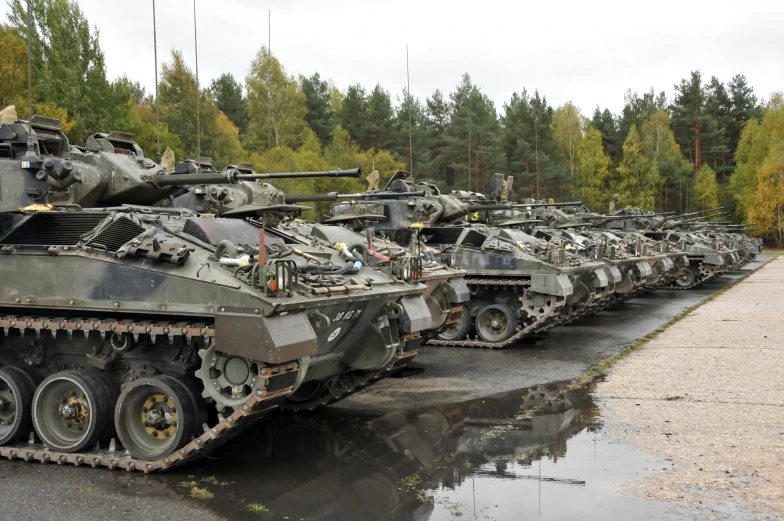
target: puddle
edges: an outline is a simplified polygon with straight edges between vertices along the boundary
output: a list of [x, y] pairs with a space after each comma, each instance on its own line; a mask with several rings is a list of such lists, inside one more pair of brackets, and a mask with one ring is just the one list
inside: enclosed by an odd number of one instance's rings
[[[206, 459], [174, 472], [148, 476], [107, 473], [103, 486], [121, 489], [123, 494], [183, 500], [231, 520], [336, 520], [345, 521], [394, 520], [418, 521], [475, 520], [611, 520], [676, 519], [671, 505], [625, 496], [618, 491], [622, 482], [641, 478], [662, 464], [604, 437], [599, 412], [590, 397], [590, 389], [566, 391], [554, 384], [516, 391], [501, 396], [441, 407], [391, 413], [377, 418], [346, 415], [345, 411], [327, 409], [308, 417], [274, 417], [245, 433], [237, 442], [214, 453], [214, 459]], [[214, 495], [213, 499], [195, 499], [190, 496], [193, 485]]]

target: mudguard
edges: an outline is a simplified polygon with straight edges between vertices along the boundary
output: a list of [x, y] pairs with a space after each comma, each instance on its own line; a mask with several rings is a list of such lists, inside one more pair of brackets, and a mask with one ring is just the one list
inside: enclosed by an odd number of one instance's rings
[[315, 354], [317, 350], [317, 337], [305, 313], [297, 313], [267, 317], [257, 314], [253, 309], [224, 307], [215, 316], [215, 340], [218, 350], [231, 355], [240, 356], [268, 363], [279, 363]]
[[609, 286], [609, 280], [603, 268], [599, 268], [592, 271], [594, 276], [593, 279], [595, 288], [601, 288]]
[[531, 290], [541, 293], [567, 297], [572, 295], [574, 291], [572, 283], [568, 276], [564, 274], [560, 275], [552, 274], [533, 274], [531, 278]]
[[448, 293], [449, 302], [454, 304], [458, 303], [467, 302], [470, 300], [470, 292], [464, 279], [460, 278], [461, 279], [453, 279], [449, 281], [450, 287]]
[[432, 319], [432, 315], [423, 297], [420, 296], [401, 299], [400, 303], [403, 308], [403, 313], [400, 318], [401, 331], [405, 333], [410, 333], [427, 330], [433, 328]]

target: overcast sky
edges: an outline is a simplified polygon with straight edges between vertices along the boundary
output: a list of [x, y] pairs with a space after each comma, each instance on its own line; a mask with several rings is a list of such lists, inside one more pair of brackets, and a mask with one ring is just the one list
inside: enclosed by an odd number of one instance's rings
[[[465, 71], [496, 104], [498, 112], [514, 91], [539, 89], [555, 107], [571, 99], [589, 116], [596, 104], [620, 112], [625, 91], [664, 90], [671, 99], [674, 84], [698, 68], [708, 80], [713, 74], [726, 83], [735, 74], [744, 73], [759, 97], [768, 98], [772, 91], [784, 88], [784, 0], [725, 1], [659, 0], [654, 2], [614, 1], [448, 1], [324, 1], [196, 0], [199, 41], [199, 72], [202, 85], [227, 71], [243, 81], [254, 54], [268, 41], [267, 10], [272, 10], [272, 50], [290, 74], [310, 75], [315, 72], [332, 79], [342, 89], [358, 81], [369, 90], [378, 82], [396, 98], [406, 85], [406, 43], [410, 54], [411, 91], [423, 101], [437, 89], [450, 93]], [[78, 0], [88, 20], [98, 27], [110, 78], [125, 74], [154, 91], [152, 0]], [[171, 49], [181, 49], [187, 61], [194, 67], [193, 0], [157, 0], [159, 62], [169, 59]], [[2, 2], [3, 19], [9, 8]]]

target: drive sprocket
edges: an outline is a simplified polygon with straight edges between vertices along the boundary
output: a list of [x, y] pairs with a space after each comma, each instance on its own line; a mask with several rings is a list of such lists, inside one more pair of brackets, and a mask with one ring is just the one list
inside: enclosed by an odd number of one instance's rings
[[263, 389], [265, 379], [260, 377], [261, 371], [266, 371], [261, 363], [242, 357], [231, 355], [218, 351], [213, 342], [206, 348], [200, 349], [198, 354], [202, 361], [202, 365], [194, 374], [202, 381], [204, 388], [201, 396], [214, 400], [217, 411], [223, 413], [228, 409], [232, 411], [241, 406], [258, 390]]

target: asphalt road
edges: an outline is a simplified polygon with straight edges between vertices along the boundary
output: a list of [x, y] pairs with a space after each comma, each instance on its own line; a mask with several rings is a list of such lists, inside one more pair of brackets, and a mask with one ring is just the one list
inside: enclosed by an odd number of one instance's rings
[[[356, 423], [357, 417], [377, 416], [394, 411], [470, 400], [547, 382], [567, 380], [579, 376], [596, 361], [610, 357], [639, 338], [653, 331], [684, 310], [699, 302], [771, 257], [765, 254], [742, 272], [726, 275], [697, 289], [688, 291], [662, 291], [632, 300], [615, 309], [582, 319], [573, 325], [553, 329], [536, 342], [499, 350], [424, 347], [414, 363], [425, 371], [407, 378], [391, 378], [330, 407], [328, 412], [315, 414], [308, 421], [319, 421], [320, 416]], [[227, 470], [207, 462], [160, 476], [148, 476], [82, 468], [0, 461], [0, 520], [98, 520], [105, 521], [131, 519], [136, 521], [151, 520], [287, 519], [251, 512], [244, 498], [251, 497], [242, 490], [264, 486], [252, 472], [263, 473], [255, 458], [239, 459], [239, 466], [233, 462]], [[221, 494], [214, 500], [200, 500], [189, 497], [190, 486], [185, 483], [195, 479]], [[261, 430], [240, 436], [234, 443], [259, 443]], [[328, 483], [330, 469], [323, 468], [319, 477]], [[212, 474], [220, 474], [221, 484], [205, 480]], [[216, 505], [229, 505], [229, 510]]]

